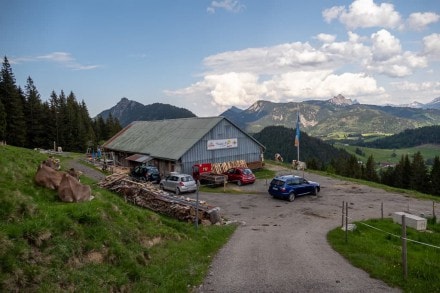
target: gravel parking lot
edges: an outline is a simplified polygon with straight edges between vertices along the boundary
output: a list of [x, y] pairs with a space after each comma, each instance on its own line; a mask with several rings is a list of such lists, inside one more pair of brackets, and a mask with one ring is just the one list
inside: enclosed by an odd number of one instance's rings
[[[201, 293], [210, 292], [401, 292], [396, 288], [392, 288], [381, 281], [369, 277], [367, 273], [352, 266], [329, 246], [326, 239], [327, 232], [341, 225], [342, 202], [349, 202], [349, 216], [354, 221], [381, 217], [381, 205], [383, 201], [385, 217], [391, 217], [392, 212], [409, 210], [416, 213], [423, 213], [429, 215], [432, 211], [432, 202], [413, 199], [400, 194], [392, 193], [362, 185], [312, 174], [294, 171], [299, 175], [321, 184], [321, 191], [318, 196], [305, 196], [296, 198], [294, 202], [290, 202], [271, 198], [267, 191], [270, 180], [257, 180], [255, 184], [238, 187], [233, 184], [229, 186], [250, 193], [240, 194], [199, 192], [199, 199], [206, 201], [211, 205], [220, 207], [222, 215], [225, 219], [241, 223], [230, 240], [214, 258], [208, 274], [202, 285], [193, 291]], [[87, 176], [99, 181], [106, 176], [100, 172], [73, 161], [68, 166], [81, 171]], [[273, 166], [279, 175], [292, 172], [277, 166]], [[196, 194], [186, 194], [194, 198]]]
[[[407, 210], [423, 212], [428, 215], [432, 209], [432, 202], [412, 199], [399, 194], [391, 193], [378, 189], [308, 173], [304, 173], [305, 178], [321, 183], [321, 191], [318, 196], [305, 196], [296, 198], [294, 202], [272, 199], [267, 192], [267, 185], [270, 180], [259, 180], [253, 185], [239, 187], [245, 190], [249, 190], [249, 194], [200, 193], [198, 198], [221, 208], [222, 215], [229, 220], [242, 223], [230, 240], [215, 257], [207, 277], [196, 292], [398, 292], [401, 290], [390, 287], [381, 281], [370, 278], [367, 273], [352, 266], [329, 246], [326, 239], [327, 231], [341, 225], [342, 201], [349, 202], [349, 215], [353, 221], [381, 217], [381, 202], [384, 202], [384, 217], [390, 217], [393, 212]], [[278, 172], [285, 174], [287, 170], [279, 169]]]

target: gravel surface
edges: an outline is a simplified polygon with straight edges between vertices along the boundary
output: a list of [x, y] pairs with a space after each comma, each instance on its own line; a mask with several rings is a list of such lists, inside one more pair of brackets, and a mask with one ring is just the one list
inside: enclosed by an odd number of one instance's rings
[[67, 164], [67, 170], [71, 168], [73, 168], [77, 171], [81, 171], [84, 175], [98, 182], [105, 178], [106, 175], [102, 173], [102, 172], [95, 168], [87, 166], [80, 162], [81, 158], [76, 160], [70, 160]]
[[[396, 288], [391, 288], [383, 282], [369, 277], [368, 273], [354, 267], [330, 247], [326, 239], [326, 234], [332, 229], [341, 225], [342, 201], [349, 203], [349, 216], [355, 221], [381, 217], [381, 201], [384, 205], [384, 217], [391, 217], [393, 212], [405, 211], [409, 208], [411, 212], [430, 214], [432, 210], [432, 202], [412, 199], [400, 194], [390, 193], [383, 190], [304, 172], [305, 178], [321, 183], [321, 191], [318, 196], [305, 196], [296, 198], [294, 202], [290, 202], [271, 198], [267, 191], [269, 180], [258, 180], [253, 184], [235, 188], [250, 192], [246, 194], [199, 193], [199, 199], [207, 201], [211, 205], [220, 207], [222, 216], [228, 220], [239, 222], [239, 226], [229, 241], [214, 258], [207, 276], [202, 285], [193, 291], [201, 293], [210, 292], [384, 292], [401, 292]], [[99, 181], [106, 176], [100, 172], [75, 161], [71, 161], [69, 167], [81, 171], [87, 176]], [[286, 174], [290, 171], [276, 166], [278, 174]], [[187, 197], [195, 197], [195, 194], [188, 194]], [[296, 175], [304, 175], [296, 171]]]
[[[208, 274], [202, 285], [194, 291], [201, 292], [399, 292], [399, 289], [389, 287], [384, 282], [369, 277], [367, 273], [350, 265], [344, 258], [331, 249], [326, 239], [328, 231], [341, 225], [342, 201], [349, 202], [349, 215], [354, 221], [381, 217], [381, 202], [384, 202], [384, 217], [391, 217], [393, 212], [410, 210], [429, 214], [432, 209], [432, 202], [411, 199], [399, 194], [389, 193], [382, 190], [326, 177], [305, 173], [305, 178], [321, 183], [321, 191], [318, 196], [305, 196], [296, 198], [294, 203], [271, 198], [267, 191], [267, 180], [259, 180], [253, 185], [239, 187], [253, 194], [218, 194], [200, 193], [198, 198], [221, 208], [222, 215], [229, 220], [241, 222], [241, 224], [228, 242], [215, 257]], [[287, 170], [277, 170], [285, 174]]]

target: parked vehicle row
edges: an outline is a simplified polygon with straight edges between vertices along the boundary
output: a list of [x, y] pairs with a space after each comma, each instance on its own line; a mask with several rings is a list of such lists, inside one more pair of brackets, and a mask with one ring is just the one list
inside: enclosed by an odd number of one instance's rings
[[[187, 192], [195, 192], [197, 189], [197, 183], [193, 176], [188, 174], [181, 174], [174, 172], [162, 179], [157, 168], [153, 166], [140, 165], [133, 168], [130, 175], [137, 180], [148, 181], [159, 184], [160, 189], [174, 192], [177, 195]], [[271, 181], [267, 192], [274, 198], [287, 199], [285, 200], [294, 201], [296, 197], [309, 194], [316, 195], [320, 192], [320, 184], [316, 182], [310, 181], [302, 177], [293, 175], [284, 175], [274, 177]], [[238, 167], [234, 168], [231, 168], [222, 174], [227, 178], [227, 182], [233, 182], [240, 186], [246, 184], [253, 184], [257, 180], [255, 176], [249, 168]]]

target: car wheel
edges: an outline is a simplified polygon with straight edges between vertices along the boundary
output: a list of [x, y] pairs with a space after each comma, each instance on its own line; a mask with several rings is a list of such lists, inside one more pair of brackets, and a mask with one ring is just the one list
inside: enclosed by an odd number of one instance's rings
[[175, 192], [176, 195], [180, 195], [180, 193], [181, 193], [179, 188], [177, 186]]
[[159, 184], [161, 185], [159, 186], [161, 190], [164, 190], [164, 185], [163, 184]]
[[140, 181], [145, 182], [147, 181], [147, 178], [145, 177], [140, 177]]
[[291, 202], [293, 202], [295, 200], [295, 196], [294, 192], [293, 192], [289, 194], [288, 200]]
[[239, 179], [237, 182], [238, 187], [239, 186], [243, 185], [242, 184], [242, 183]]
[[314, 189], [312, 193], [313, 195], [317, 195], [318, 194], [318, 190], [317, 187], [314, 187]]

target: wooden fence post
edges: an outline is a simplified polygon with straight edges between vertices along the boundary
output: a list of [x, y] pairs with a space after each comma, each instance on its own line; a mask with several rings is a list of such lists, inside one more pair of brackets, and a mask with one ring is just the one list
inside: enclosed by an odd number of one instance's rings
[[347, 244], [348, 240], [348, 202], [344, 203], [346, 204], [345, 217], [345, 241]]
[[342, 204], [342, 219], [341, 228], [345, 227], [344, 226], [344, 220], [345, 212], [344, 213], [345, 206], [345, 201], [343, 201]]
[[381, 203], [381, 218], [383, 221], [384, 216], [383, 218], [383, 200]]
[[403, 214], [401, 219], [402, 225], [402, 260], [403, 276], [406, 281], [408, 273], [407, 266], [407, 241], [406, 236], [407, 238], [406, 231], [406, 224], [405, 215]]

